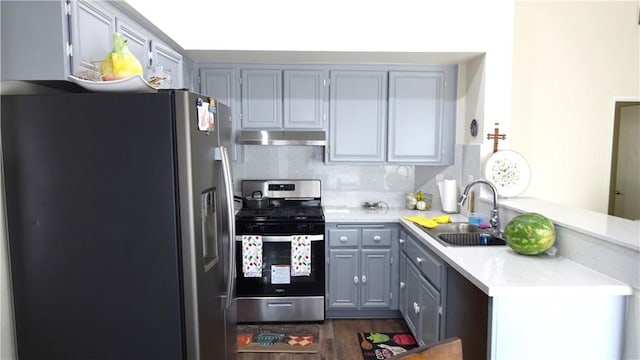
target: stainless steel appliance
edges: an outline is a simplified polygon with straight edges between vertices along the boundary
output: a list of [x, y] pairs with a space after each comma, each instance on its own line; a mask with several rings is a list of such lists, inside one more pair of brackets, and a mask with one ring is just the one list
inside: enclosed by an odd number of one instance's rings
[[[1, 130], [11, 274], [18, 358], [26, 359], [235, 359], [234, 256], [234, 225], [232, 181], [226, 147], [230, 136], [227, 107], [219, 103], [215, 115], [203, 112], [211, 98], [179, 90], [168, 90], [150, 94], [118, 93], [90, 93], [76, 89], [55, 94], [1, 96]], [[205, 131], [201, 121], [203, 116], [208, 119]]]
[[[236, 215], [236, 262], [238, 322], [259, 322], [280, 321], [287, 322], [324, 320], [325, 271], [325, 223], [323, 210], [321, 204], [321, 180], [243, 180], [242, 185], [242, 196], [249, 196], [258, 191], [270, 200], [268, 208], [254, 209], [243, 208]], [[306, 271], [298, 272], [296, 256], [308, 257], [309, 262], [306, 266]], [[296, 239], [307, 239], [301, 255]], [[252, 252], [251, 246], [262, 246], [259, 252]], [[253, 239], [260, 240], [257, 244], [249, 242]], [[254, 272], [247, 271], [251, 266], [255, 266]]]

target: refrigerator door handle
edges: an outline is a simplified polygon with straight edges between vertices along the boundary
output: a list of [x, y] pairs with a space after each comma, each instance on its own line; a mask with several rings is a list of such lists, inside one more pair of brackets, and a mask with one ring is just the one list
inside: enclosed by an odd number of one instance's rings
[[223, 176], [226, 193], [226, 205], [228, 213], [229, 245], [229, 252], [227, 288], [227, 299], [226, 308], [230, 309], [233, 303], [233, 290], [235, 286], [235, 242], [233, 241], [235, 238], [235, 230], [234, 197], [230, 163], [228, 153], [226, 148], [221, 146], [220, 150], [222, 165]]

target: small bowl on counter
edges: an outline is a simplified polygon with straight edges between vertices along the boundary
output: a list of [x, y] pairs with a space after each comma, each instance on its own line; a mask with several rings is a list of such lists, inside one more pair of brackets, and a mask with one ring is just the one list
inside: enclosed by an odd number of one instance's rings
[[376, 202], [363, 202], [361, 206], [369, 210], [377, 210], [383, 208], [389, 209], [389, 207], [387, 203], [383, 201], [380, 201]]

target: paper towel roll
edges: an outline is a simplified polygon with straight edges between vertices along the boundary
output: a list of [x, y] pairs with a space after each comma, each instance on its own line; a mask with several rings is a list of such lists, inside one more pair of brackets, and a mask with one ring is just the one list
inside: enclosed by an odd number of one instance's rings
[[452, 179], [445, 179], [443, 182], [438, 184], [440, 191], [442, 205], [442, 209], [444, 212], [451, 213], [458, 212], [458, 206], [457, 187], [456, 180]]

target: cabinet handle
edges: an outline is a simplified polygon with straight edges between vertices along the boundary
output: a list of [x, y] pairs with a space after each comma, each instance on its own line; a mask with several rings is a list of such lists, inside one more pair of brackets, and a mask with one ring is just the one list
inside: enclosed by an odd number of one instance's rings
[[360, 281], [359, 280], [357, 276], [355, 276], [353, 282], [354, 280], [355, 285], [356, 284]]
[[405, 287], [405, 283], [404, 282], [400, 282], [400, 287], [401, 289]]
[[339, 240], [342, 242], [346, 242], [348, 239], [348, 237], [346, 236], [340, 236]]
[[423, 262], [423, 259], [419, 257], [416, 257], [416, 262], [419, 264]]
[[418, 314], [420, 311], [420, 307], [415, 301], [413, 304], [415, 314]]
[[364, 274], [362, 277], [362, 283], [365, 284], [367, 280], [366, 276]]
[[381, 241], [381, 236], [377, 235], [373, 237], [373, 240], [377, 242]]
[[401, 238], [399, 238], [399, 242], [400, 244], [404, 244], [405, 242], [405, 240]]

